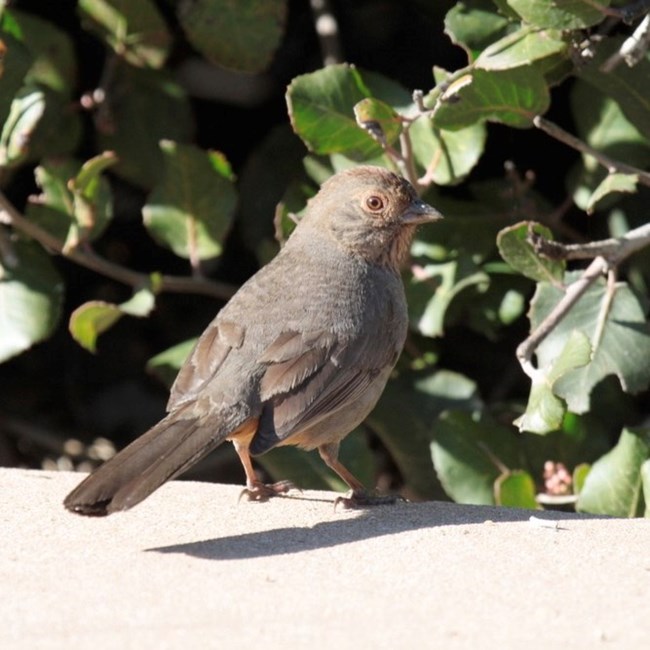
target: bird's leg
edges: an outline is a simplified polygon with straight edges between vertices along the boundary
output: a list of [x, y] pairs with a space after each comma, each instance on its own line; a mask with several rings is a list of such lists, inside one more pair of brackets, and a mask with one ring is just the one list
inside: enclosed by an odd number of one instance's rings
[[246, 478], [246, 486], [240, 495], [240, 499], [245, 496], [248, 500], [255, 501], [265, 501], [272, 497], [285, 494], [295, 486], [289, 481], [281, 481], [271, 484], [265, 484], [258, 479], [253, 466], [249, 451], [249, 447], [254, 431], [252, 435], [240, 434], [231, 438], [245, 472]]
[[339, 442], [322, 445], [318, 448], [319, 453], [324, 462], [349, 486], [351, 491], [347, 497], [338, 497], [335, 501], [335, 507], [340, 504], [347, 508], [364, 507], [368, 506], [393, 504], [404, 499], [398, 495], [378, 495], [368, 491], [364, 486], [338, 459]]

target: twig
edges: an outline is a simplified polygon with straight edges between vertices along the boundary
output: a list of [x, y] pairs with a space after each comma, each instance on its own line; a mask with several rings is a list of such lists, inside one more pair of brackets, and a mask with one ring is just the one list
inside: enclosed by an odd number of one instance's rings
[[[45, 247], [52, 250], [66, 258], [97, 273], [134, 288], [146, 285], [149, 281], [149, 275], [137, 272], [109, 261], [100, 256], [88, 247], [64, 251], [64, 243], [50, 233], [26, 218], [11, 204], [4, 194], [0, 192], [0, 223], [4, 222], [37, 241]], [[211, 281], [199, 278], [163, 275], [161, 279], [160, 290], [177, 293], [192, 293], [210, 296], [221, 299], [229, 299], [235, 292], [237, 288], [226, 283]]]
[[624, 41], [619, 50], [609, 57], [601, 66], [601, 70], [607, 73], [612, 72], [623, 60], [630, 67], [637, 65], [644, 57], [650, 45], [650, 13], [644, 19], [637, 27], [632, 35]]
[[536, 116], [533, 121], [534, 125], [545, 132], [552, 137], [577, 150], [594, 158], [596, 161], [607, 169], [609, 173], [619, 172], [637, 175], [639, 182], [650, 187], [650, 173], [622, 162], [617, 161], [602, 153], [596, 150], [584, 142], [567, 132], [557, 125], [540, 116]]
[[[610, 272], [609, 282], [612, 283], [613, 272], [618, 265], [632, 254], [650, 244], [650, 224], [644, 224], [620, 237], [584, 244], [562, 245], [535, 237], [534, 244], [539, 252], [554, 259], [574, 259], [595, 258], [577, 281], [568, 286], [564, 295], [542, 322], [517, 349], [516, 355], [525, 373], [534, 380], [539, 371], [532, 365], [532, 356], [540, 344], [569, 312], [572, 307], [595, 281], [604, 273]], [[613, 289], [607, 300], [610, 302], [604, 306], [601, 316], [605, 320], [613, 298]], [[565, 256], [560, 255], [563, 249]], [[546, 254], [551, 251], [551, 255]]]
[[339, 40], [339, 32], [338, 23], [335, 16], [332, 11], [328, 0], [310, 0], [310, 4], [314, 18], [315, 29], [318, 37], [320, 46], [322, 59], [325, 66], [343, 62], [343, 56]]

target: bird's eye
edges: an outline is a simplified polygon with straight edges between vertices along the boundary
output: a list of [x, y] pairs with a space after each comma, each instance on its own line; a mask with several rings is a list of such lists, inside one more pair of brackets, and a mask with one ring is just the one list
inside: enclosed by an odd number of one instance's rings
[[366, 198], [366, 205], [368, 209], [374, 212], [381, 211], [384, 207], [384, 202], [380, 196], [372, 195]]

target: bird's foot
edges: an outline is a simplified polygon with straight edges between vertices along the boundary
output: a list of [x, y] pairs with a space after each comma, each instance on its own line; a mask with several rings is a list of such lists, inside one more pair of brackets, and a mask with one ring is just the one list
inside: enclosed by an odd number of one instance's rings
[[392, 505], [398, 502], [406, 502], [405, 498], [395, 494], [379, 495], [375, 493], [364, 490], [352, 490], [345, 496], [337, 497], [334, 502], [335, 509], [340, 505], [347, 509], [370, 507], [380, 505]]
[[239, 500], [245, 498], [249, 501], [256, 501], [263, 502], [268, 500], [273, 497], [285, 494], [296, 487], [291, 481], [280, 481], [272, 484], [256, 483], [251, 486], [244, 488], [240, 494]]

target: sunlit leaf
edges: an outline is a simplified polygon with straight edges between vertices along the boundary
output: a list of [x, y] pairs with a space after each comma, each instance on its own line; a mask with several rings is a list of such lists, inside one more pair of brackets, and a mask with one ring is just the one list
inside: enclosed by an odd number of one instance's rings
[[522, 222], [501, 230], [497, 238], [497, 243], [501, 256], [513, 269], [534, 280], [560, 283], [562, 281], [566, 264], [562, 261], [549, 260], [540, 255], [526, 239], [531, 231], [548, 240], [554, 239], [551, 231], [543, 225], [532, 222]]
[[437, 101], [433, 114], [434, 126], [443, 129], [457, 130], [486, 120], [502, 123], [515, 128], [529, 128], [535, 116], [545, 113], [551, 103], [547, 85], [541, 73], [534, 66], [522, 66], [514, 69], [488, 71], [476, 69], [449, 84]]
[[[581, 331], [588, 337], [593, 350], [591, 361], [587, 366], [568, 372], [555, 383], [554, 392], [565, 400], [570, 411], [583, 413], [589, 410], [591, 392], [595, 385], [609, 375], [616, 375], [624, 391], [634, 394], [650, 385], [650, 364], [646, 363], [650, 355], [650, 329], [646, 321], [645, 312], [637, 299], [626, 283], [617, 283], [610, 302], [605, 281], [599, 281], [592, 285], [540, 345], [536, 351], [539, 367], [544, 368], [551, 365], [565, 347], [568, 338], [574, 330]], [[538, 285], [529, 314], [533, 330], [553, 308], [564, 294], [561, 290], [548, 284], [544, 283]], [[580, 273], [572, 272], [564, 278], [567, 284], [577, 279]]]
[[592, 465], [578, 498], [577, 509], [582, 512], [622, 517], [636, 517], [645, 515], [642, 469], [650, 457], [650, 435], [647, 429], [624, 429], [615, 447]]
[[151, 234], [160, 242], [182, 257], [196, 261], [216, 257], [221, 254], [224, 239], [230, 228], [237, 199], [229, 166], [224, 166], [224, 157], [217, 152], [206, 152], [192, 145], [184, 145], [169, 141], [162, 141], [161, 146], [164, 157], [163, 177], [150, 195], [143, 209], [144, 223]]
[[589, 0], [507, 0], [508, 5], [518, 13], [524, 21], [538, 27], [568, 30], [584, 29], [600, 22], [605, 18], [605, 14], [597, 6], [605, 7], [609, 6], [609, 0], [599, 0], [598, 4]]

